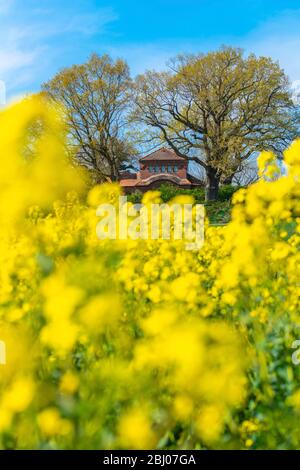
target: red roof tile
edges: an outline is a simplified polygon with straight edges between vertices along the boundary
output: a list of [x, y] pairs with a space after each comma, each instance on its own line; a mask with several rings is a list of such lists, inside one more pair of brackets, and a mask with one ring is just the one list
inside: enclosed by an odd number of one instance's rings
[[121, 187], [122, 186], [127, 187], [132, 186], [136, 186], [137, 184], [137, 179], [123, 179], [119, 181]]
[[173, 150], [162, 147], [162, 148], [159, 149], [141, 158], [140, 161], [167, 161], [176, 160], [185, 161], [186, 159], [177, 155]]

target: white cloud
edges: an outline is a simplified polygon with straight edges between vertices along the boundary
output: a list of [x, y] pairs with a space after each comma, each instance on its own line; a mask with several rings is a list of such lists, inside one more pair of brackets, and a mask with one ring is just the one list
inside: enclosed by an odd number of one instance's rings
[[300, 104], [300, 80], [296, 80], [292, 82], [292, 86], [293, 100], [294, 103], [299, 106]]
[[127, 44], [119, 46], [106, 46], [105, 50], [114, 57], [118, 57], [125, 58], [129, 64], [133, 75], [139, 74], [147, 70], [161, 70], [165, 68], [166, 64], [170, 57], [178, 53], [178, 44], [173, 45], [152, 43], [144, 44], [133, 43], [135, 44]]
[[5, 76], [10, 74], [19, 69], [32, 64], [37, 56], [37, 51], [31, 52], [24, 52], [20, 50], [16, 47], [11, 47], [4, 50], [0, 50], [0, 76]]
[[[34, 10], [31, 22], [17, 27], [11, 26], [8, 32], [13, 40], [23, 41], [26, 40], [32, 42], [39, 41], [67, 34], [91, 35], [96, 34], [104, 34], [106, 30], [106, 26], [119, 18], [111, 8], [105, 8], [93, 13], [77, 14], [73, 14], [69, 15], [63, 12], [56, 17], [53, 18], [53, 10]], [[48, 21], [50, 17], [54, 19], [52, 21]], [[34, 19], [36, 14], [38, 19]]]
[[23, 73], [31, 67], [32, 67], [37, 60], [39, 55], [39, 48], [37, 47], [28, 48], [24, 46], [17, 36], [14, 35], [13, 30], [8, 27], [1, 28], [0, 37], [0, 79], [4, 80], [6, 84], [7, 90], [11, 90], [16, 82], [21, 79]]
[[[96, 11], [87, 10], [80, 14], [77, 9], [56, 11], [52, 8], [46, 9], [41, 6], [27, 11], [28, 18], [16, 20], [17, 3], [12, 0], [0, 0], [0, 79], [5, 80], [9, 92], [15, 93], [15, 87], [30, 91], [33, 82], [41, 80], [59, 66], [58, 62], [63, 63], [67, 48], [67, 42], [72, 43], [73, 36], [78, 45], [85, 44], [86, 37], [101, 33], [103, 40], [97, 48], [98, 38], [93, 49], [99, 52], [108, 52], [114, 57], [124, 57], [130, 65], [134, 75], [142, 72], [146, 69], [163, 69], [168, 59], [176, 54], [186, 52], [203, 52], [217, 48], [223, 43], [244, 47], [247, 52], [254, 52], [261, 55], [268, 55], [280, 62], [293, 81], [300, 80], [300, 60], [298, 60], [300, 47], [300, 10], [286, 11], [262, 24], [244, 37], [220, 37], [207, 41], [185, 38], [172, 38], [168, 40], [149, 43], [137, 42], [126, 42], [126, 37], [118, 45], [114, 36], [114, 45], [105, 42], [105, 34], [108, 25], [117, 19], [117, 15], [112, 8], [101, 8]], [[86, 57], [93, 51], [86, 49]], [[90, 44], [94, 41], [86, 41]]]
[[64, 52], [67, 40], [73, 34], [80, 43], [80, 36], [90, 36], [94, 34], [104, 34], [106, 26], [117, 19], [115, 12], [110, 8], [102, 8], [92, 13], [88, 12], [79, 15], [76, 9], [69, 11], [63, 8], [61, 11], [40, 9], [27, 9], [27, 17], [18, 16], [17, 4], [12, 0], [0, 0], [0, 79], [6, 82], [8, 93], [15, 93], [15, 87], [22, 85], [22, 89], [30, 91], [33, 82], [37, 82], [43, 76], [48, 67], [51, 68], [57, 57]]
[[0, 80], [0, 107], [6, 104], [6, 87], [5, 82]]

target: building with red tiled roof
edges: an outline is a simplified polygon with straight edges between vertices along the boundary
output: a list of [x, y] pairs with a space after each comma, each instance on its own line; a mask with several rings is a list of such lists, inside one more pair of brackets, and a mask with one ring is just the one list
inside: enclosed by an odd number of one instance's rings
[[123, 188], [125, 193], [131, 193], [135, 191], [139, 191], [144, 192], [149, 190], [158, 188], [162, 184], [170, 184], [180, 188], [187, 189], [202, 186], [201, 181], [188, 174], [188, 159], [177, 155], [174, 151], [166, 148], [160, 148], [159, 150], [155, 151], [150, 154], [143, 157], [139, 160], [140, 170], [136, 173], [132, 173], [129, 178], [128, 172], [122, 174], [121, 177], [120, 183]]

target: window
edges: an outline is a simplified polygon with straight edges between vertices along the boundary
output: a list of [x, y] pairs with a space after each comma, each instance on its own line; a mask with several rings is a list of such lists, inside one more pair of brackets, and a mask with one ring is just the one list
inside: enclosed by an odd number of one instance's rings
[[168, 167], [168, 172], [171, 173], [172, 173], [172, 167], [170, 164]]
[[173, 170], [174, 172], [178, 172], [178, 167], [179, 166], [175, 165]]
[[154, 171], [153, 165], [152, 167], [150, 164], [149, 168], [149, 172], [153, 173]]
[[166, 168], [163, 164], [162, 168], [162, 172], [165, 173], [166, 172]]
[[160, 170], [159, 166], [158, 165], [157, 167], [156, 165], [155, 170], [158, 174]]

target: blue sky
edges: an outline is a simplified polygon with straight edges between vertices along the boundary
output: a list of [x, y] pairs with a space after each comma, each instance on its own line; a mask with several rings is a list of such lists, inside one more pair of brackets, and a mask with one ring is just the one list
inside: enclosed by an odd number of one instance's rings
[[182, 52], [203, 52], [214, 49], [223, 44], [240, 46], [249, 51], [270, 56], [279, 61], [293, 81], [300, 80], [300, 0], [107, 0], [0, 0], [0, 79], [5, 81], [9, 99], [38, 90], [41, 83], [52, 77], [62, 67], [82, 62], [93, 52], [103, 53], [107, 52], [116, 57], [123, 57], [129, 62], [133, 75], [142, 72], [148, 68], [162, 69], [168, 58]]

